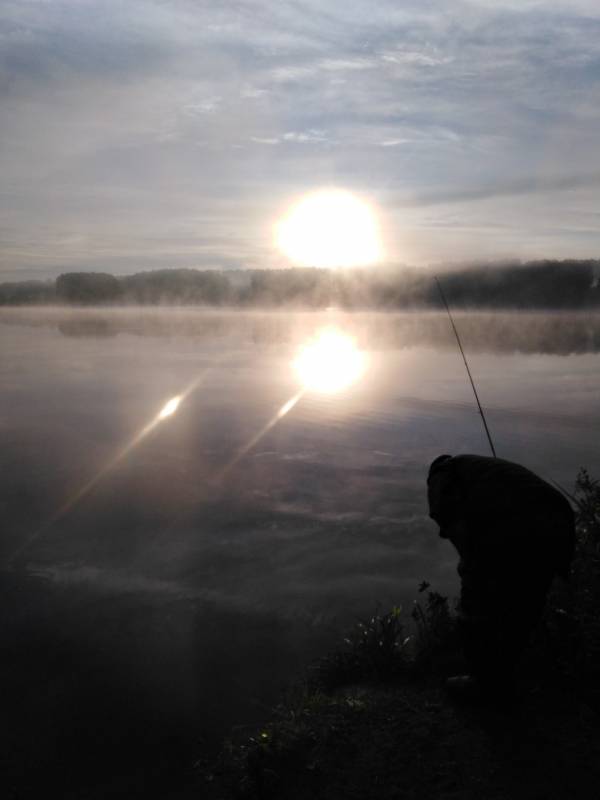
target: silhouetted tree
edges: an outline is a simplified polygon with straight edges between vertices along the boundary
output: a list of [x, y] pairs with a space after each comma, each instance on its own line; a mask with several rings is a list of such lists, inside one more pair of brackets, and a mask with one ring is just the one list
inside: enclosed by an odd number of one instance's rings
[[[56, 293], [50, 284], [35, 281], [0, 284], [0, 304], [50, 303], [56, 300], [77, 304], [132, 303], [136, 304], [227, 305], [237, 306], [322, 308], [332, 305], [348, 309], [371, 308], [385, 309], [442, 308], [440, 298], [431, 270], [389, 267], [332, 270], [309, 268], [227, 271], [186, 269], [149, 271], [119, 278], [105, 273], [65, 273], [56, 280]], [[576, 309], [600, 307], [600, 260], [566, 260], [482, 265], [440, 273], [445, 292], [451, 307], [514, 309], [537, 308]]]
[[126, 301], [144, 304], [169, 304], [198, 305], [202, 304], [221, 305], [228, 303], [231, 298], [231, 288], [225, 273], [215, 270], [178, 269], [144, 272], [123, 278], [121, 282], [123, 294]]
[[0, 305], [20, 305], [49, 304], [56, 301], [56, 295], [54, 283], [38, 281], [27, 281], [23, 282], [9, 282], [0, 284]]
[[107, 273], [83, 272], [76, 273], [66, 273], [59, 276], [56, 282], [56, 294], [58, 299], [73, 304], [80, 304], [84, 305], [101, 304], [113, 302], [120, 297], [121, 291], [118, 280], [112, 275]]

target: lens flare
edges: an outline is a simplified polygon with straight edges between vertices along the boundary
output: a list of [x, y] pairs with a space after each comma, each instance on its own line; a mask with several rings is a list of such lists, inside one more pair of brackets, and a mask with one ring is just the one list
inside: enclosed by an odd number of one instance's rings
[[294, 205], [276, 226], [275, 236], [278, 247], [294, 264], [324, 268], [368, 265], [381, 260], [382, 249], [376, 216], [372, 208], [350, 192], [338, 190], [321, 190], [307, 195]]
[[215, 478], [215, 483], [220, 483], [237, 464], [269, 431], [293, 409], [302, 397], [305, 391], [303, 388], [280, 407], [280, 408], [262, 428], [241, 447], [230, 461], [225, 466]]
[[44, 526], [39, 528], [14, 551], [7, 561], [11, 566], [19, 556], [50, 529], [53, 524], [66, 514], [95, 488], [98, 483], [127, 457], [161, 422], [174, 414], [183, 400], [195, 390], [205, 378], [207, 371], [195, 378], [182, 393], [169, 399], [158, 413], [142, 428], [89, 480], [70, 496]]
[[175, 396], [168, 401], [164, 406], [158, 415], [158, 419], [162, 420], [170, 416], [177, 411], [181, 401], [181, 396]]
[[343, 390], [360, 378], [366, 367], [366, 355], [357, 349], [354, 339], [331, 327], [320, 332], [314, 340], [303, 347], [292, 364], [303, 385], [307, 389], [324, 393], [333, 393]]

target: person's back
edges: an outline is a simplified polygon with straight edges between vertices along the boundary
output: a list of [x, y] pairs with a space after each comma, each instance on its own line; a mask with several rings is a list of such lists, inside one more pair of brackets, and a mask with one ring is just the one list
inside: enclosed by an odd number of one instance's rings
[[440, 526], [440, 535], [454, 543], [460, 555], [462, 625], [464, 649], [472, 673], [486, 682], [493, 682], [511, 673], [532, 629], [540, 618], [550, 584], [555, 575], [567, 576], [574, 549], [574, 515], [568, 502], [554, 487], [521, 465], [501, 459], [472, 455], [440, 456], [431, 465], [428, 478], [428, 494], [431, 516]]
[[531, 557], [551, 560], [556, 573], [566, 578], [574, 550], [574, 516], [570, 504], [559, 491], [530, 470], [516, 463], [501, 459], [469, 454], [452, 457], [443, 455], [433, 462], [428, 479], [428, 492], [431, 517], [440, 524], [441, 535], [452, 540], [454, 531], [459, 527], [468, 531], [463, 558], [488, 556], [493, 559]]

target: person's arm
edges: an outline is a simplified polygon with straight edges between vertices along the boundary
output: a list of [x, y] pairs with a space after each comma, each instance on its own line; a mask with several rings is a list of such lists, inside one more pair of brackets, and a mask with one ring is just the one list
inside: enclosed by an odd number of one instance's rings
[[448, 471], [440, 470], [430, 478], [428, 485], [429, 516], [439, 524], [441, 537], [453, 540], [454, 536], [458, 540], [462, 539], [463, 519], [460, 492], [456, 481]]
[[[444, 529], [444, 538], [448, 538], [455, 547], [462, 560], [468, 557], [468, 528], [466, 522], [463, 520], [457, 520], [455, 523], [449, 526]], [[442, 535], [441, 530], [439, 535]]]

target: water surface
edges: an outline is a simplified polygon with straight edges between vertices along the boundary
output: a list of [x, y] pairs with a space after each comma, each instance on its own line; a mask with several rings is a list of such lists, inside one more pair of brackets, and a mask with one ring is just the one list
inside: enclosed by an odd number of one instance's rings
[[[210, 749], [230, 725], [259, 722], [291, 674], [329, 646], [356, 616], [368, 614], [377, 605], [410, 604], [422, 579], [446, 594], [456, 593], [455, 554], [426, 516], [425, 479], [428, 464], [438, 453], [488, 452], [483, 430], [447, 318], [436, 313], [236, 312], [152, 309], [5, 309], [0, 312], [0, 357], [3, 534], [0, 545], [6, 601], [1, 612], [6, 649], [3, 683], [12, 686], [16, 734], [7, 758], [15, 771], [55, 769], [75, 747], [78, 764], [60, 778], [78, 791], [96, 774], [97, 735], [112, 753], [106, 781], [141, 770], [150, 755], [160, 776], [205, 746]], [[499, 455], [518, 461], [571, 489], [580, 465], [600, 475], [600, 456], [595, 445], [600, 424], [600, 320], [591, 314], [461, 314], [456, 317]], [[307, 393], [246, 452], [245, 448], [301, 387], [290, 364], [300, 345], [327, 325], [352, 335], [369, 360], [364, 378], [339, 394]], [[108, 470], [116, 457], [170, 400], [188, 389], [176, 412], [159, 423]], [[122, 740], [134, 736], [141, 751], [124, 766], [118, 761]], [[27, 735], [32, 724], [38, 732], [35, 746]]]

